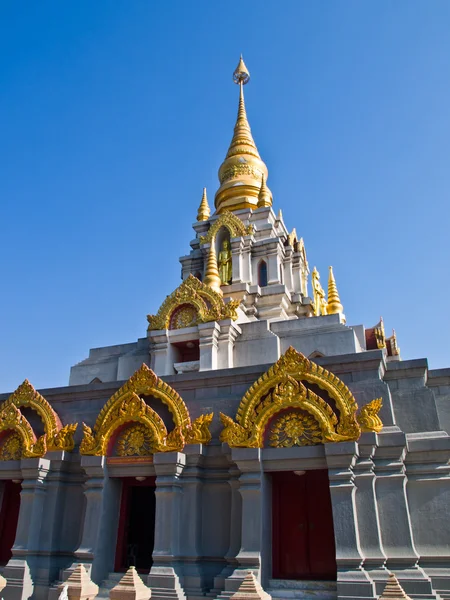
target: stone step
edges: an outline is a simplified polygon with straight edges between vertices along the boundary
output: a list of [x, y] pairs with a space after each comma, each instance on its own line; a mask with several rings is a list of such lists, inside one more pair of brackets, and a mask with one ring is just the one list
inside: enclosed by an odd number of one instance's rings
[[335, 581], [309, 581], [272, 579], [268, 581], [268, 585], [265, 591], [271, 595], [275, 599], [307, 600], [313, 598], [317, 600], [336, 600], [337, 596], [337, 585]]

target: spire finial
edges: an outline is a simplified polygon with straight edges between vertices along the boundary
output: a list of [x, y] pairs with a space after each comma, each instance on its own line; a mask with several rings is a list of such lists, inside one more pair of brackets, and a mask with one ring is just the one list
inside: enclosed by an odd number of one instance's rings
[[265, 177], [262, 173], [261, 186], [260, 191], [258, 197], [258, 202], [257, 207], [259, 208], [266, 207], [270, 207], [272, 204], [272, 197], [270, 192], [267, 187], [265, 181]]
[[218, 213], [227, 210], [236, 210], [244, 208], [257, 208], [262, 174], [267, 181], [268, 171], [260, 156], [252, 135], [246, 111], [243, 88], [250, 79], [250, 74], [241, 56], [237, 67], [233, 73], [233, 81], [239, 85], [239, 99], [238, 112], [233, 135], [226, 157], [219, 170], [219, 176], [220, 186], [215, 197], [215, 206]]
[[336, 283], [333, 272], [332, 265], [329, 268], [328, 290], [327, 313], [332, 314], [343, 313], [343, 307], [341, 303]]
[[206, 188], [203, 188], [203, 192], [197, 215], [197, 221], [207, 221], [210, 215], [210, 208], [208, 203], [207, 196]]
[[241, 53], [239, 62], [233, 74], [233, 79], [235, 83], [239, 85], [243, 85], [247, 84], [250, 79], [250, 74], [244, 62], [243, 58]]
[[211, 288], [219, 294], [223, 295], [221, 288], [221, 280], [219, 274], [215, 249], [215, 238], [212, 238], [208, 254], [206, 270], [204, 279], [203, 283]]

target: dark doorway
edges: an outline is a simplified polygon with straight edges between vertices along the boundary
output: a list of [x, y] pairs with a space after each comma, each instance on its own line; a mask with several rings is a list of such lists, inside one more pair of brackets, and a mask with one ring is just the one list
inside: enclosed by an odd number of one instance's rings
[[4, 482], [3, 498], [0, 513], [0, 565], [5, 565], [10, 559], [12, 555], [11, 550], [15, 540], [18, 520], [20, 507], [20, 500], [21, 484], [9, 480]]
[[273, 578], [304, 580], [336, 580], [337, 572], [332, 511], [327, 469], [301, 472], [281, 472], [272, 474], [272, 527], [273, 549]]
[[155, 480], [152, 476], [138, 482], [135, 478], [124, 478], [123, 483], [115, 565], [115, 571], [125, 571], [131, 566], [135, 566], [138, 571], [147, 572], [151, 569], [154, 543], [155, 515]]

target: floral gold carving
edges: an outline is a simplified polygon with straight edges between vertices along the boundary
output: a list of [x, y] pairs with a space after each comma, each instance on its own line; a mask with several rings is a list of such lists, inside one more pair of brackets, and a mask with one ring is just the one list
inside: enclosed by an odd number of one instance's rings
[[[207, 443], [211, 437], [208, 427], [212, 419], [212, 415], [203, 415], [192, 422], [186, 405], [177, 392], [157, 376], [145, 363], [107, 402], [99, 414], [93, 429], [83, 423], [84, 436], [80, 448], [80, 453], [86, 455], [108, 455], [110, 442], [117, 430], [124, 425], [132, 425], [119, 436], [117, 447], [119, 453], [140, 447], [142, 452], [146, 453], [177, 451], [182, 450], [186, 443]], [[168, 408], [173, 418], [174, 428], [169, 433], [159, 414], [145, 402], [141, 395], [153, 397], [162, 401]], [[143, 439], [145, 441], [139, 446], [138, 441]], [[123, 457], [130, 454], [118, 454]], [[137, 456], [143, 455], [137, 452]]]
[[20, 460], [23, 455], [23, 443], [20, 435], [16, 432], [12, 432], [5, 438], [3, 442], [0, 446], [0, 461], [13, 460]]
[[260, 170], [250, 165], [244, 163], [242, 164], [235, 164], [230, 167], [223, 172], [220, 178], [220, 182], [221, 186], [225, 181], [241, 177], [243, 175], [247, 175], [252, 177], [257, 180], [260, 180], [263, 174]]
[[117, 445], [117, 455], [122, 457], [131, 456], [150, 456], [153, 452], [153, 439], [149, 428], [142, 424], [137, 424], [125, 430], [120, 436]]
[[215, 238], [218, 231], [224, 226], [229, 232], [231, 238], [238, 237], [243, 237], [247, 235], [251, 235], [253, 232], [253, 225], [245, 226], [239, 218], [233, 213], [229, 211], [224, 211], [209, 229], [206, 235], [200, 237], [200, 244], [211, 243]]
[[382, 398], [377, 398], [366, 404], [362, 406], [357, 417], [358, 423], [360, 424], [362, 431], [370, 431], [379, 432], [383, 429], [383, 424], [378, 414], [382, 407]]
[[[218, 321], [228, 318], [236, 321], [237, 315], [238, 301], [225, 302], [222, 296], [190, 274], [172, 294], [168, 296], [161, 306], [156, 315], [148, 315], [147, 319], [149, 323], [148, 330], [176, 329], [194, 324]], [[177, 309], [181, 309], [181, 319], [178, 318]], [[186, 325], [187, 319], [192, 320]]]
[[[26, 379], [9, 398], [0, 405], [0, 431], [15, 431], [21, 441], [22, 457], [44, 456], [47, 451], [58, 450], [72, 451], [74, 447], [73, 435], [78, 424], [70, 424], [63, 427], [57, 414], [46, 400]], [[36, 439], [33, 429], [28, 421], [21, 413], [21, 407], [30, 407], [39, 415], [43, 423], [45, 432], [40, 438]], [[7, 443], [10, 436], [6, 436], [4, 444]], [[6, 456], [6, 454], [0, 450], [1, 456]], [[6, 457], [1, 460], [8, 460]]]
[[[224, 428], [221, 434], [221, 440], [233, 447], [263, 447], [265, 430], [270, 420], [281, 411], [294, 408], [306, 412], [315, 419], [320, 428], [323, 442], [333, 442], [358, 439], [362, 430], [356, 419], [357, 403], [348, 387], [337, 377], [290, 347], [280, 359], [250, 387], [240, 403], [235, 420], [224, 414], [220, 415]], [[339, 414], [321, 397], [305, 386], [302, 381], [314, 385], [325, 391], [335, 404]]]
[[273, 447], [285, 447], [300, 446], [315, 445], [323, 442], [322, 432], [318, 422], [313, 416], [303, 411], [294, 411], [283, 415], [277, 420], [271, 428], [270, 437], [270, 445]]

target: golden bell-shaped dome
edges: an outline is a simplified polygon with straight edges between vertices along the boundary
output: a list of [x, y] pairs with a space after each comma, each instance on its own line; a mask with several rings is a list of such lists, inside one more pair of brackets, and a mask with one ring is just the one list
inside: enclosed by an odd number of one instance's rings
[[[215, 205], [217, 213], [227, 210], [236, 210], [244, 208], [257, 209], [262, 180], [267, 181], [268, 171], [264, 162], [262, 161], [252, 135], [246, 112], [244, 99], [243, 86], [250, 80], [250, 75], [241, 56], [238, 66], [234, 72], [233, 77], [234, 82], [240, 86], [238, 113], [232, 140], [225, 159], [219, 169], [219, 176], [220, 186], [215, 196]], [[268, 196], [272, 196], [266, 185]]]

